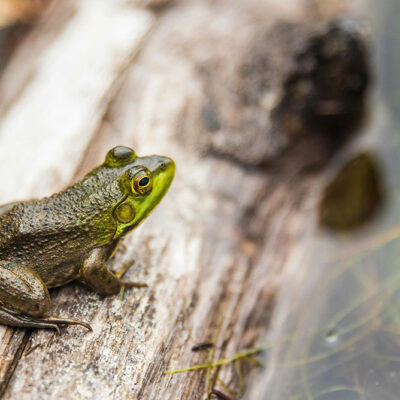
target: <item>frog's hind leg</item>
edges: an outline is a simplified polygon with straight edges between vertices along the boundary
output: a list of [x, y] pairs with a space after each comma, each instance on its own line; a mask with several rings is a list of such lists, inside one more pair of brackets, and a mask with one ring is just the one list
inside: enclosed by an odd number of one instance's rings
[[47, 323], [43, 321], [36, 322], [35, 320], [30, 320], [28, 316], [28, 318], [19, 314], [17, 314], [10, 310], [0, 305], [0, 323], [11, 326], [22, 327], [48, 328], [52, 328], [57, 330], [59, 334], [60, 332], [59, 327], [56, 325], [51, 323]]
[[0, 323], [13, 326], [21, 327], [44, 328], [51, 328], [59, 331], [58, 325], [67, 324], [79, 324], [91, 330], [91, 327], [86, 323], [71, 319], [45, 315], [50, 306], [50, 297], [47, 288], [36, 271], [26, 266], [14, 262], [0, 261]]
[[0, 305], [0, 323], [2, 323], [11, 326], [31, 328], [48, 328], [55, 329], [60, 335], [59, 325], [80, 325], [86, 328], [91, 331], [94, 331], [89, 324], [85, 322], [73, 319], [54, 316], [47, 316], [39, 317], [35, 318], [16, 313]]

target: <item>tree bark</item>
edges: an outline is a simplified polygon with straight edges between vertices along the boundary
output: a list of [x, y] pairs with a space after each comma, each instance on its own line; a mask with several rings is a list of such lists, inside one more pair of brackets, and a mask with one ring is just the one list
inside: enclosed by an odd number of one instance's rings
[[[0, 79], [0, 172], [1, 202], [50, 195], [79, 179], [101, 162], [110, 147], [121, 144], [133, 147], [139, 155], [156, 153], [171, 156], [177, 163], [176, 178], [164, 201], [142, 226], [127, 236], [110, 265], [116, 269], [125, 262], [132, 263], [126, 278], [147, 283], [148, 288], [125, 291], [124, 295], [103, 298], [75, 282], [51, 291], [53, 314], [86, 320], [93, 326], [93, 334], [75, 326], [63, 329], [60, 336], [49, 330], [26, 330], [0, 326], [1, 394], [3, 399], [122, 399], [204, 399], [206, 395], [206, 371], [165, 376], [163, 371], [205, 362], [203, 355], [190, 351], [197, 342], [212, 341], [215, 345], [215, 359], [230, 356], [237, 350], [257, 346], [268, 328], [283, 267], [291, 263], [302, 245], [307, 227], [314, 223], [314, 211], [306, 207], [310, 192], [321, 183], [318, 172], [354, 130], [362, 114], [367, 78], [364, 43], [358, 38], [361, 87], [349, 106], [338, 93], [337, 103], [350, 110], [347, 120], [334, 120], [344, 126], [338, 138], [310, 110], [316, 108], [305, 88], [309, 84], [319, 94], [326, 92], [300, 62], [302, 53], [313, 56], [312, 40], [317, 38], [329, 44], [335, 28], [317, 23], [320, 18], [316, 8], [299, 1], [279, 5], [266, 1], [206, 1], [158, 2], [143, 9], [125, 0], [87, 0], [74, 3], [56, 1], [42, 22], [35, 25], [15, 51]], [[217, 370], [234, 398], [240, 398], [244, 392], [233, 363]], [[211, 381], [222, 390], [214, 368]], [[256, 369], [246, 364], [245, 372]], [[338, 64], [346, 73], [347, 65]]]

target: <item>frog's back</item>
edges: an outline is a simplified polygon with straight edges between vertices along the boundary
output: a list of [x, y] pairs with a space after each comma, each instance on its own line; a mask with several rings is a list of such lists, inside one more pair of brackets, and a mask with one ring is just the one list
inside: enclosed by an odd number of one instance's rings
[[98, 176], [92, 176], [63, 191], [47, 198], [16, 203], [12, 208], [0, 215], [0, 259], [17, 260], [25, 263], [55, 265], [70, 262], [94, 247], [101, 240], [101, 236], [112, 238], [115, 230], [115, 223], [111, 213], [106, 211], [113, 202], [115, 197], [119, 196], [118, 187], [107, 186]]

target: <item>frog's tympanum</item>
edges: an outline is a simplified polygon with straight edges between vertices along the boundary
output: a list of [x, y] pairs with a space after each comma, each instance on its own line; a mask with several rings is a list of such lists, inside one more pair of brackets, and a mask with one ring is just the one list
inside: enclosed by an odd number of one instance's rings
[[21, 327], [52, 328], [57, 329], [60, 324], [79, 324], [91, 329], [88, 324], [77, 320], [46, 315], [50, 305], [49, 288], [60, 286], [74, 280], [83, 282], [102, 295], [109, 295], [119, 292], [122, 286], [129, 287], [138, 286], [133, 282], [128, 282], [120, 278], [121, 274], [111, 272], [105, 263], [113, 255], [122, 237], [144, 220], [160, 201], [167, 191], [174, 176], [175, 164], [170, 158], [156, 155], [139, 158], [131, 148], [119, 146], [109, 151], [103, 164], [93, 170], [79, 182], [61, 192], [40, 200], [23, 201], [0, 206], [0, 323]]

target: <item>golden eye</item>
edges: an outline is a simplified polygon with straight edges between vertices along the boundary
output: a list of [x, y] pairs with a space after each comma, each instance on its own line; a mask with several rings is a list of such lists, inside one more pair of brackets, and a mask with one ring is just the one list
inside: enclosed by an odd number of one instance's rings
[[132, 191], [135, 193], [143, 195], [150, 191], [152, 186], [152, 180], [151, 176], [148, 172], [144, 171], [143, 171], [138, 174], [135, 177], [132, 182]]

